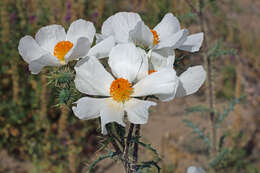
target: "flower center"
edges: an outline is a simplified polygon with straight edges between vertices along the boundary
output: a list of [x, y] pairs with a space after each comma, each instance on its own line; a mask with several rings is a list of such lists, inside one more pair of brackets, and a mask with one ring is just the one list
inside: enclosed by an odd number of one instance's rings
[[155, 45], [159, 43], [159, 37], [156, 31], [151, 29], [152, 35], [153, 33], [153, 39], [154, 37], [153, 41], [153, 45]]
[[59, 59], [62, 64], [65, 64], [64, 58], [65, 56], [73, 46], [73, 45], [74, 44], [69, 41], [62, 41], [58, 43], [57, 43], [54, 49], [54, 56], [55, 56]]
[[129, 100], [130, 96], [133, 92], [133, 89], [131, 83], [128, 82], [128, 80], [121, 78], [117, 78], [119, 79], [114, 80], [111, 85], [110, 88], [110, 94], [113, 99], [118, 102], [124, 102], [128, 100]]
[[155, 70], [149, 70], [148, 73], [149, 76], [151, 74], [158, 71]]

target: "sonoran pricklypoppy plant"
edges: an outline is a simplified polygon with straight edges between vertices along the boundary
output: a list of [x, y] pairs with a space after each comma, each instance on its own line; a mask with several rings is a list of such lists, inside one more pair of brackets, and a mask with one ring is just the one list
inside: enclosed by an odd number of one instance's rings
[[46, 26], [42, 28], [36, 33], [35, 38], [27, 35], [20, 40], [18, 48], [19, 52], [22, 57], [29, 65], [29, 69], [32, 74], [37, 74], [41, 71], [43, 67], [48, 66], [59, 66], [67, 64], [70, 60], [76, 60], [87, 55], [97, 56], [95, 57], [100, 58], [106, 57], [111, 49], [114, 45], [114, 37], [108, 37], [94, 47], [90, 49], [92, 43], [96, 32], [95, 28], [92, 22], [87, 21], [80, 19], [73, 22], [70, 26], [67, 33], [66, 33], [64, 28], [60, 25], [52, 25]]
[[[141, 100], [142, 97], [147, 96], [161, 94], [167, 94], [176, 92], [178, 85], [178, 81], [176, 73], [173, 69], [166, 68], [160, 71], [151, 74], [138, 81], [136, 80], [138, 75], [143, 73], [140, 71], [148, 71], [148, 68], [141, 68], [143, 61], [143, 56], [145, 55], [142, 49], [138, 48], [133, 43], [127, 43], [125, 44], [119, 44], [112, 49], [109, 55], [108, 63], [115, 78], [109, 73], [95, 57], [88, 57], [78, 62], [77, 66], [75, 68], [76, 73], [75, 82], [76, 88], [81, 92], [91, 96], [83, 97], [76, 102], [76, 106], [72, 108], [75, 115], [81, 119], [90, 119], [100, 117], [101, 119], [101, 126], [103, 135], [107, 133], [105, 125], [111, 122], [116, 122], [124, 127], [125, 125], [123, 120], [124, 116], [124, 112], [127, 112], [127, 117], [130, 122], [136, 124], [145, 124], [148, 120], [148, 110], [150, 106], [156, 106], [155, 102], [145, 100]], [[101, 96], [104, 98], [96, 98], [93, 96]]]

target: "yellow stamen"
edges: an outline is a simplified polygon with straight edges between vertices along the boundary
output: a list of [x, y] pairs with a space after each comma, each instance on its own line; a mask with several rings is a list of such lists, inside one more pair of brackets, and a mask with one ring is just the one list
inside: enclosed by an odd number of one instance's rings
[[110, 94], [113, 99], [118, 102], [124, 102], [128, 100], [129, 100], [130, 96], [133, 92], [133, 89], [131, 83], [130, 84], [128, 80], [121, 78], [117, 78], [119, 79], [114, 80], [111, 85], [110, 88]]
[[152, 35], [153, 33], [153, 39], [154, 37], [153, 41], [153, 45], [155, 45], [159, 43], [159, 37], [156, 31], [151, 29]]
[[155, 70], [149, 70], [148, 73], [149, 75], [155, 72], [158, 72]]
[[59, 59], [62, 64], [65, 64], [64, 58], [65, 56], [70, 50], [73, 46], [73, 45], [74, 44], [69, 41], [62, 41], [58, 43], [57, 43], [54, 49], [54, 56], [55, 56]]

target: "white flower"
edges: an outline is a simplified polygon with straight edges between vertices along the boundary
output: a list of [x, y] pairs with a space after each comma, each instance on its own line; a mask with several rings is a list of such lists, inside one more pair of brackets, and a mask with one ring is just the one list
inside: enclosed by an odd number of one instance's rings
[[77, 105], [72, 108], [75, 115], [81, 119], [90, 119], [100, 117], [101, 121], [102, 133], [105, 134], [107, 133], [105, 126], [107, 123], [116, 122], [125, 127], [124, 121], [123, 123], [124, 112], [127, 112], [127, 116], [129, 121], [135, 124], [145, 124], [148, 120], [148, 110], [150, 106], [155, 106], [156, 103], [149, 101], [137, 99], [140, 97], [158, 94], [166, 94], [174, 92], [178, 86], [178, 82], [175, 71], [172, 69], [165, 69], [147, 76], [136, 83], [135, 83], [138, 73], [143, 73], [140, 71], [148, 71], [148, 68], [141, 68], [145, 54], [143, 50], [139, 48], [136, 48], [134, 44], [129, 43], [127, 44], [119, 44], [112, 49], [109, 55], [108, 63], [115, 78], [109, 73], [105, 69], [99, 61], [94, 57], [90, 57], [79, 61], [75, 68], [76, 72], [75, 82], [76, 88], [81, 92], [93, 96], [99, 96], [99, 98], [83, 97], [76, 102]]
[[65, 29], [60, 25], [50, 25], [42, 28], [35, 34], [35, 39], [30, 36], [26, 36], [21, 39], [19, 43], [18, 49], [20, 54], [25, 61], [29, 64], [29, 68], [32, 74], [38, 74], [44, 66], [58, 66], [66, 64], [70, 61], [81, 58], [87, 54], [88, 52], [92, 55], [103, 58], [108, 53], [108, 49], [111, 49], [114, 44], [114, 37], [109, 37], [99, 44], [93, 47], [91, 51], [89, 52], [93, 39], [96, 32], [95, 28], [92, 22], [85, 21], [85, 20], [80, 19], [73, 22], [70, 26], [66, 35]]
[[167, 63], [174, 62], [175, 56], [174, 49], [179, 49], [191, 52], [195, 52], [198, 51], [202, 44], [203, 40], [203, 33], [199, 33], [188, 36], [189, 33], [187, 29], [181, 29], [180, 24], [178, 20], [172, 13], [167, 13], [164, 17], [160, 23], [152, 29], [145, 25], [143, 21], [138, 21], [134, 29], [130, 31], [129, 36], [130, 41], [149, 49], [149, 58], [153, 61], [153, 59]]
[[101, 34], [97, 34], [97, 40], [99, 41], [111, 35], [114, 36], [117, 43], [123, 43], [132, 42], [140, 46], [151, 49], [150, 55], [155, 56], [159, 54], [163, 58], [169, 58], [164, 56], [166, 54], [171, 57], [174, 57], [174, 49], [179, 49], [191, 52], [199, 51], [203, 40], [203, 33], [199, 33], [188, 36], [189, 33], [187, 29], [181, 29], [180, 24], [177, 18], [171, 13], [167, 13], [161, 21], [161, 22], [151, 29], [145, 24], [137, 13], [129, 12], [120, 12], [110, 17], [103, 23], [102, 28]]
[[139, 14], [131, 12], [119, 12], [109, 17], [103, 24], [101, 30], [101, 34], [97, 34], [96, 36], [97, 38], [97, 42], [99, 42], [105, 38], [112, 35], [113, 36], [115, 37], [116, 43], [125, 43], [129, 42], [129, 33], [136, 25], [138, 21], [141, 21], [141, 16], [140, 18]]
[[202, 168], [198, 168], [194, 166], [192, 166], [187, 169], [187, 173], [206, 173]]

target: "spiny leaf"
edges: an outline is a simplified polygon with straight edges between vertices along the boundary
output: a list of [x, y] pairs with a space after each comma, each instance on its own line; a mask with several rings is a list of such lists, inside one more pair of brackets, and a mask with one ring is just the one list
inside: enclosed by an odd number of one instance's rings
[[132, 140], [132, 142], [140, 144], [140, 145], [149, 150], [152, 151], [152, 154], [153, 152], [156, 157], [156, 161], [154, 162], [158, 163], [161, 159], [159, 156], [158, 151], [157, 153], [156, 149], [153, 148], [152, 149], [151, 144], [146, 144], [144, 143], [139, 141], [138, 138], [134, 137], [135, 138], [132, 138], [131, 142]]
[[142, 162], [142, 164], [137, 165], [137, 173], [142, 173], [142, 169], [147, 168], [151, 168], [153, 165], [156, 169], [157, 168], [158, 173], [160, 173], [160, 169], [161, 169], [157, 163], [158, 162], [152, 161], [148, 161], [146, 162]]
[[100, 157], [91, 164], [89, 169], [89, 173], [93, 173], [93, 170], [96, 165], [101, 161], [108, 158], [112, 158], [117, 155], [118, 155], [118, 153], [110, 151], [108, 154], [100, 156]]
[[202, 105], [198, 105], [196, 106], [190, 107], [186, 109], [187, 114], [193, 113], [196, 112], [207, 113], [211, 112], [211, 108], [210, 110], [209, 108]]
[[221, 162], [230, 152], [230, 150], [228, 149], [223, 149], [225, 150], [221, 151], [213, 161], [209, 162], [209, 166], [212, 167], [216, 167], [220, 162], [221, 164]]
[[230, 112], [234, 110], [235, 106], [241, 102], [245, 97], [246, 96], [240, 96], [242, 97], [231, 100], [228, 107], [226, 108], [225, 106], [224, 109], [223, 113], [218, 113], [218, 114], [217, 118], [218, 117], [216, 121], [216, 124], [219, 124], [224, 121], [224, 119], [228, 116]]
[[193, 124], [193, 122], [189, 120], [185, 119], [182, 121], [189, 127], [193, 129], [193, 133], [197, 134], [199, 138], [203, 140], [208, 147], [211, 147], [211, 143], [209, 137], [204, 134], [205, 133], [204, 130], [201, 130], [198, 125]]
[[236, 54], [236, 50], [234, 49], [223, 49], [223, 42], [222, 40], [218, 40], [216, 44], [215, 44], [210, 48], [208, 52], [208, 56], [212, 58], [218, 57], [226, 55], [232, 55]]

